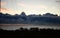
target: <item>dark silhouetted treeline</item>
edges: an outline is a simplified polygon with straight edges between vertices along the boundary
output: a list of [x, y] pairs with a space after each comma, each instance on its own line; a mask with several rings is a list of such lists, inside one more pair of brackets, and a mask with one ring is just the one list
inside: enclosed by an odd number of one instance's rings
[[6, 30], [0, 29], [0, 36], [3, 38], [3, 37], [6, 38], [19, 38], [23, 37], [22, 38], [24, 37], [25, 38], [27, 37], [30, 38], [28, 37], [33, 38], [31, 37], [36, 38], [59, 38], [60, 36], [60, 30], [56, 29], [55, 30], [53, 29], [45, 29], [33, 28], [28, 29], [26, 28], [19, 28], [21, 29], [13, 30]]
[[38, 15], [32, 14], [34, 15], [26, 15], [25, 12], [23, 12], [19, 15], [17, 14], [13, 15], [0, 13], [0, 24], [39, 24], [43, 25], [47, 24], [48, 25], [50, 24], [55, 25], [53, 24], [57, 25], [60, 25], [60, 16], [48, 13], [41, 15], [40, 14]]

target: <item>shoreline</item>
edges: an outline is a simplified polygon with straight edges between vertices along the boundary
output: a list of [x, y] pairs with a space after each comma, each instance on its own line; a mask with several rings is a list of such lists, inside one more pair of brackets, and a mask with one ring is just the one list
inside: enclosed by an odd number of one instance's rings
[[47, 28], [52, 29], [59, 29], [60, 31], [60, 26], [56, 26], [44, 25], [39, 25], [27, 24], [0, 24], [0, 28], [7, 30], [15, 30], [20, 28], [22, 28], [20, 27], [29, 29], [32, 28], [37, 28], [44, 29], [42, 28], [49, 29]]

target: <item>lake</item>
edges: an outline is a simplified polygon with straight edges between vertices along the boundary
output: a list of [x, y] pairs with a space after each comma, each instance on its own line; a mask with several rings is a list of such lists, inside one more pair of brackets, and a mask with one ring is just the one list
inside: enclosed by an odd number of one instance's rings
[[27, 24], [0, 24], [0, 28], [4, 29], [5, 30], [15, 30], [21, 28], [21, 27], [29, 29], [31, 28], [35, 28], [36, 27], [40, 29], [40, 28], [43, 29], [43, 28], [48, 29], [48, 28], [53, 29], [60, 29], [60, 26], [56, 26], [44, 25], [39, 25]]

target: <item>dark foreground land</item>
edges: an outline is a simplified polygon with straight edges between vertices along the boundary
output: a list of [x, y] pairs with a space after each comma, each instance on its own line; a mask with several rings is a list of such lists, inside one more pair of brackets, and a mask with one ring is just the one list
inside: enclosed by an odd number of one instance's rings
[[6, 30], [0, 29], [0, 34], [1, 38], [21, 38], [25, 37], [24, 38], [28, 37], [29, 38], [29, 37], [32, 38], [30, 37], [36, 38], [34, 37], [39, 38], [59, 38], [60, 36], [60, 30], [55, 29], [57, 30], [51, 29], [42, 29], [34, 28], [30, 28], [29, 30], [25, 28], [26, 29], [22, 28], [19, 28], [21, 29], [13, 30]]

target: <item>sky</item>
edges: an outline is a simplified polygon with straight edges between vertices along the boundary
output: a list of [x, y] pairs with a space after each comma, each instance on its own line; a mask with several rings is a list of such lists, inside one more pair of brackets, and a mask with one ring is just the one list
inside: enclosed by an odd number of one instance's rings
[[57, 14], [60, 15], [60, 0], [0, 0], [0, 4], [1, 8], [0, 6], [0, 12], [3, 12], [4, 14], [7, 13], [12, 15], [17, 14], [21, 14], [21, 12], [25, 12], [27, 14], [25, 15], [33, 14], [37, 14], [35, 15], [42, 14], [40, 15], [47, 13]]

